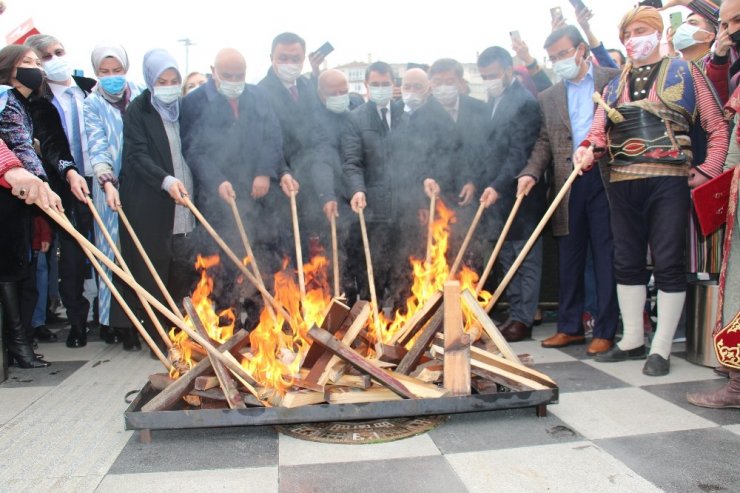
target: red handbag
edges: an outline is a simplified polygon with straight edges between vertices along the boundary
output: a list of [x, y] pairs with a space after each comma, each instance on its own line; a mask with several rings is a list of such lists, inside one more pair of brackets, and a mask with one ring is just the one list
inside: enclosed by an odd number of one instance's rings
[[702, 235], [706, 236], [714, 232], [718, 229], [726, 222], [731, 185], [734, 169], [729, 169], [719, 176], [693, 189], [691, 194]]

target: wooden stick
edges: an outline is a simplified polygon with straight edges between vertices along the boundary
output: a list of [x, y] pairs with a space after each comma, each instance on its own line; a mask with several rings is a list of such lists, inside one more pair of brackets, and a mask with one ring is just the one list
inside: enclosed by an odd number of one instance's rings
[[462, 294], [462, 300], [472, 312], [474, 318], [480, 323], [482, 328], [505, 358], [520, 364], [519, 358], [483, 308], [478, 302], [476, 297], [467, 289]]
[[137, 235], [131, 225], [122, 207], [118, 206], [117, 212], [121, 221], [124, 225], [128, 232], [138, 251], [142, 257], [148, 269], [173, 313], [180, 313], [179, 308], [165, 286], [161, 278], [152, 263], [148, 255], [142, 245]]
[[[218, 380], [230, 409], [245, 409], [246, 407], [232, 379], [227, 371], [221, 363], [209, 354], [208, 356], [211, 361], [211, 365]], [[183, 302], [184, 308], [195, 328], [203, 337], [208, 338], [209, 335], [189, 297], [184, 297]]]
[[396, 369], [397, 372], [407, 375], [413, 371], [430, 345], [435, 336], [443, 327], [444, 315], [444, 310], [438, 309], [418, 338], [416, 340], [410, 350], [401, 361]]
[[336, 222], [336, 218], [333, 214], [330, 219], [332, 249], [333, 282], [334, 284], [334, 298], [341, 298], [340, 281], [340, 273], [339, 269], [338, 248], [337, 231]]
[[470, 360], [470, 336], [463, 331], [463, 320], [460, 293], [460, 283], [456, 281], [447, 281], [444, 285], [443, 317], [444, 321], [444, 347], [445, 351], [444, 358], [443, 383], [445, 389], [449, 390], [454, 395], [469, 395], [471, 391]]
[[290, 200], [295, 247], [296, 253], [296, 262], [297, 266], [301, 306], [305, 308], [306, 298], [306, 291], [304, 270], [301, 241], [299, 226], [297, 208], [296, 193], [294, 190], [290, 195]]
[[496, 260], [503, 246], [505, 240], [512, 225], [521, 204], [525, 196], [524, 194], [518, 196], [499, 237], [482, 275], [476, 287], [476, 295], [480, 294], [488, 278]]
[[[125, 272], [132, 276], [132, 274], [116, 245], [97, 210], [91, 198], [87, 196], [87, 204], [104, 237], [108, 243], [115, 257]], [[171, 348], [173, 345], [169, 337], [161, 324], [159, 319], [152, 309], [148, 302], [141, 296], [137, 294], [139, 300], [158, 333], [168, 348]]]
[[379, 315], [378, 301], [376, 293], [373, 269], [369, 242], [363, 209], [359, 209], [358, 213], [359, 217], [367, 269], [369, 287], [371, 299], [371, 305], [375, 322], [376, 340], [378, 342], [382, 342], [382, 330]]
[[235, 255], [233, 251], [218, 234], [208, 222], [199, 210], [195, 206], [189, 198], [185, 197], [184, 199], [187, 206], [196, 218], [216, 242], [250, 282], [255, 286], [262, 295], [285, 320], [296, 333], [297, 331], [296, 327], [292, 327], [291, 316], [275, 299], [256, 278], [251, 271], [249, 271], [239, 258]]
[[427, 234], [428, 234], [427, 241], [427, 245], [425, 262], [428, 264], [431, 262], [432, 249], [433, 245], [433, 225], [435, 214], [435, 210], [436, 194], [433, 194], [430, 199], [430, 203], [429, 212]]
[[576, 165], [561, 189], [554, 199], [528, 240], [525, 244], [522, 250], [492, 296], [485, 308], [488, 313], [491, 310], [501, 296], [518, 269], [519, 268], [539, 237], [549, 220], [581, 171], [582, 164]]
[[[92, 251], [98, 251], [107, 261], [111, 260], [96, 248], [90, 244], [94, 250], [87, 248], [82, 244], [81, 247], [100, 277], [109, 289], [113, 297], [119, 304], [129, 319], [153, 352], [168, 371], [172, 371], [172, 366], [169, 360], [162, 352], [142, 325], [111, 280], [106, 274], [99, 262], [94, 258]], [[58, 221], [64, 229], [75, 231], [79, 236], [80, 234], [74, 227], [66, 216], [62, 215], [58, 215]]]
[[221, 353], [206, 339], [201, 336], [184, 323], [181, 316], [175, 314], [137, 283], [131, 276], [126, 273], [98, 249], [83, 235], [78, 231], [62, 216], [54, 210], [50, 208], [42, 210], [48, 215], [68, 233], [77, 240], [83, 248], [88, 250], [135, 291], [145, 297], [148, 302], [176, 326], [185, 332], [188, 336], [221, 361], [248, 390], [259, 399], [257, 391], [250, 383], [252, 377], [247, 373], [230, 353]]
[[474, 233], [485, 209], [485, 208], [482, 202], [475, 215], [456, 257], [449, 273], [448, 280], [453, 279], [457, 272]]

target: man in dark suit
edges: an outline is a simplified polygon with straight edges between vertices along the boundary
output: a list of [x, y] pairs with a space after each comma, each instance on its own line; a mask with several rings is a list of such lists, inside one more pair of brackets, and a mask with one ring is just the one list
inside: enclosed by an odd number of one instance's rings
[[[509, 53], [503, 48], [494, 46], [486, 49], [479, 56], [477, 63], [481, 76], [486, 84], [489, 97], [490, 122], [488, 126], [485, 175], [488, 185], [484, 190], [480, 200], [486, 207], [495, 206], [493, 211], [494, 221], [490, 232], [495, 239], [514, 204], [516, 195], [516, 177], [524, 167], [539, 133], [541, 122], [540, 106], [530, 92], [514, 77], [512, 59]], [[510, 283], [506, 291], [510, 306], [510, 317], [502, 326], [501, 331], [508, 340], [531, 337], [531, 329], [539, 299], [542, 259], [542, 241], [540, 237], [528, 254]], [[543, 196], [541, 190], [523, 202], [499, 255], [504, 270], [508, 271], [534, 229], [542, 212]]]
[[[393, 84], [393, 70], [386, 62], [375, 62], [367, 68], [365, 78], [369, 101], [350, 113], [347, 129], [342, 135], [341, 146], [344, 178], [352, 209], [357, 212], [363, 209], [367, 223], [377, 292], [380, 300], [386, 288], [394, 298], [393, 305], [400, 307], [405, 285], [409, 282], [407, 250], [402, 243], [407, 239], [416, 240], [407, 228], [416, 223], [416, 209], [411, 213], [407, 201], [409, 184], [404, 163], [408, 150], [405, 131], [408, 124], [408, 116], [404, 111], [402, 101], [392, 102]], [[358, 282], [362, 298], [367, 299], [368, 282]], [[360, 237], [358, 224], [351, 234], [353, 242]]]
[[[91, 237], [93, 228], [92, 215], [86, 203], [92, 181], [92, 169], [87, 150], [87, 137], [84, 130], [83, 111], [83, 101], [95, 86], [96, 80], [74, 76], [66, 58], [66, 52], [62, 44], [54, 36], [38, 34], [28, 38], [24, 43], [34, 49], [43, 63], [48, 83], [43, 90], [42, 94], [33, 98], [30, 105], [34, 128], [34, 137], [39, 140], [45, 164], [52, 173], [48, 173], [55, 191], [62, 197], [65, 211], [77, 230], [87, 237]], [[60, 295], [66, 310], [71, 329], [66, 342], [67, 347], [73, 348], [85, 346], [87, 341], [87, 320], [91, 302], [83, 295], [85, 279], [92, 276], [86, 257], [79, 245], [69, 234], [60, 231], [60, 259], [59, 263]], [[50, 338], [49, 334], [41, 334], [42, 337]]]
[[[587, 350], [589, 356], [611, 349], [618, 322], [618, 313], [613, 268], [614, 254], [607, 195], [604, 184], [608, 182], [608, 168], [599, 165], [599, 169], [587, 172], [576, 180], [552, 218], [553, 233], [558, 238], [559, 266], [559, 290], [558, 333], [542, 342], [543, 347], [558, 347], [585, 343], [581, 319], [584, 308], [585, 295], [583, 278], [588, 245], [593, 253], [598, 305], [592, 341]], [[575, 149], [585, 138], [593, 120], [594, 106], [591, 97], [594, 91], [600, 91], [620, 71], [596, 66], [588, 60], [588, 47], [576, 27], [567, 26], [552, 32], [544, 45], [554, 65], [554, 69], [563, 80], [540, 94], [539, 99], [544, 119], [538, 140], [525, 168], [519, 175], [518, 193], [528, 194], [552, 163], [555, 190], [560, 189], [572, 171], [572, 155]]]

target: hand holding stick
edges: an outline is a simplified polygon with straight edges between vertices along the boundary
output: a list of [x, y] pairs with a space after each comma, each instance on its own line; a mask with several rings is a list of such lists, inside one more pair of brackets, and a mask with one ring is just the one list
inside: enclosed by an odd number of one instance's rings
[[515, 203], [510, 213], [499, 237], [482, 275], [476, 287], [476, 296], [481, 292], [489, 276], [495, 262], [501, 250], [516, 215], [525, 196], [524, 194], [518, 195]]

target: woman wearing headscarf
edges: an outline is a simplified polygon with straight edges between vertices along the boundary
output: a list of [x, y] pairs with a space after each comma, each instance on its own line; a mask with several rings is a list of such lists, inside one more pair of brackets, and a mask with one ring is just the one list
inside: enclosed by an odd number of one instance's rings
[[[194, 227], [194, 217], [184, 205], [184, 197], [193, 196], [191, 172], [183, 158], [179, 134], [179, 115], [182, 78], [174, 58], [165, 49], [150, 50], [144, 57], [143, 70], [147, 89], [131, 102], [123, 118], [123, 151], [120, 178], [120, 202], [132, 226], [159, 275], [175, 300], [179, 300], [189, 292], [194, 272], [191, 255], [190, 234]], [[123, 256], [138, 283], [159, 299], [164, 299], [126, 230], [122, 228], [120, 235]], [[154, 340], [159, 340], [159, 336], [145, 314], [133, 292], [126, 289], [126, 298], [132, 307], [138, 307], [138, 315]], [[114, 306], [111, 316], [112, 326], [131, 327], [130, 321]]]
[[[127, 53], [122, 46], [113, 44], [96, 46], [90, 58], [99, 83], [84, 103], [84, 119], [87, 136], [89, 156], [98, 185], [92, 187], [93, 201], [112, 239], [118, 243], [119, 233], [118, 217], [116, 210], [120, 204], [117, 187], [121, 166], [121, 158], [123, 131], [123, 114], [130, 101], [140, 94], [139, 87], [126, 79], [129, 66]], [[101, 336], [106, 342], [111, 344], [123, 339], [127, 341], [123, 349], [135, 349], [131, 344], [133, 333], [127, 336], [118, 329], [111, 329], [110, 322], [111, 293], [106, 284], [100, 280], [98, 287], [99, 322], [101, 326]], [[113, 261], [114, 255], [99, 226], [95, 224], [95, 245]], [[106, 274], [110, 278], [111, 272], [106, 268]]]

